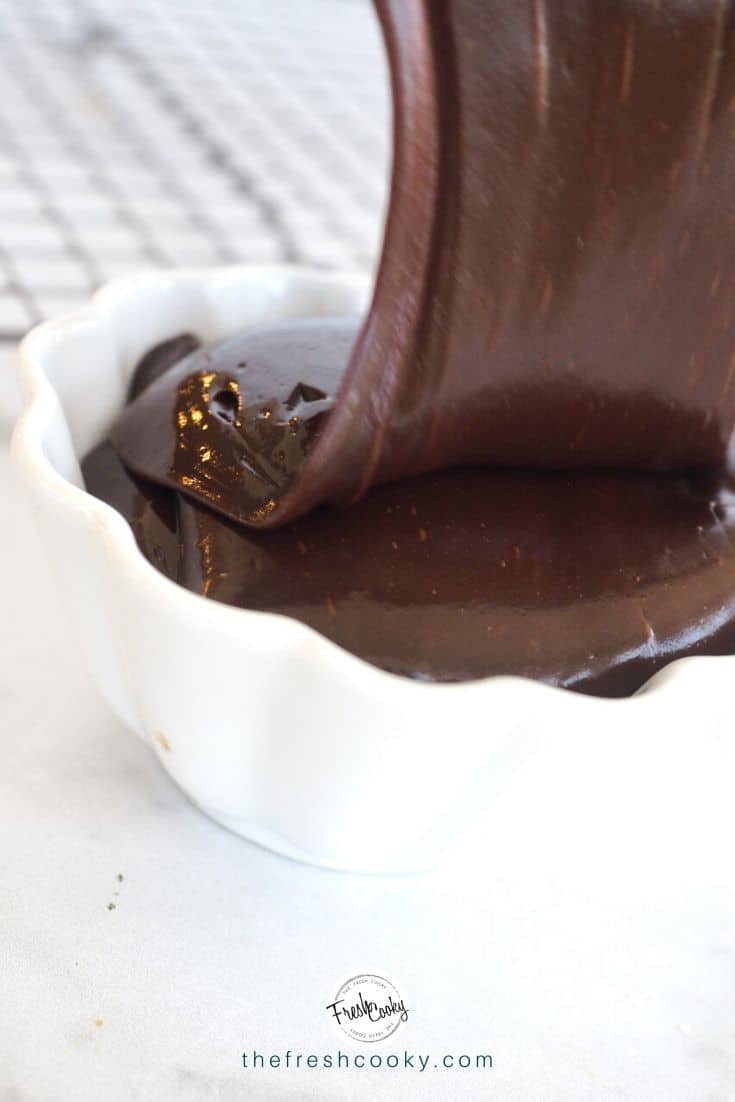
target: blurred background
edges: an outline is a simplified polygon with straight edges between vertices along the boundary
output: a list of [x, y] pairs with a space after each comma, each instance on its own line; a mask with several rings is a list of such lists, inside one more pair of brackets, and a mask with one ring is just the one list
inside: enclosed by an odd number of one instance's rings
[[379, 246], [388, 170], [389, 106], [385, 66], [378, 27], [368, 0], [179, 0], [0, 0], [0, 342], [15, 342], [34, 322], [81, 304], [100, 283], [135, 270], [176, 265], [286, 261], [355, 269], [371, 267]]

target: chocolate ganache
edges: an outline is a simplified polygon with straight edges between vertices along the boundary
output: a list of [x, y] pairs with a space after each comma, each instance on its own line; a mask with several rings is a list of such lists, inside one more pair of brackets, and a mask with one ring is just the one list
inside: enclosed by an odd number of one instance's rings
[[[236, 522], [174, 486], [144, 481], [127, 470], [108, 441], [85, 458], [83, 472], [88, 490], [117, 508], [130, 522], [141, 550], [163, 573], [193, 591], [241, 607], [281, 612], [307, 623], [347, 649], [392, 672], [433, 680], [463, 680], [498, 673], [520, 674], [578, 690], [614, 696], [630, 694], [667, 661], [688, 654], [735, 651], [735, 482], [726, 471], [671, 475], [595, 471], [539, 472], [457, 468], [375, 487], [349, 509], [325, 505], [276, 530], [259, 531]], [[243, 427], [256, 422], [258, 409], [269, 414], [259, 432], [275, 426], [267, 461], [276, 463], [295, 408], [310, 426], [293, 437], [299, 449], [314, 442], [336, 390], [358, 322], [314, 319], [247, 333], [212, 349], [192, 352], [192, 337], [168, 342], [145, 356], [132, 382], [133, 395], [174, 373], [183, 399], [169, 414], [172, 424], [186, 411], [189, 423], [210, 425], [200, 438], [217, 439], [218, 423], [231, 427], [237, 404], [226, 399], [226, 380], [237, 380]], [[182, 449], [178, 478], [201, 478], [195, 443]], [[261, 389], [266, 368], [279, 378], [279, 400], [263, 401]], [[308, 344], [314, 371], [302, 373], [304, 359], [293, 352]], [[202, 402], [202, 376], [211, 376], [208, 406]], [[310, 423], [305, 413], [311, 403], [318, 409]], [[253, 365], [251, 387], [243, 364]]]
[[[331, 416], [302, 469], [259, 472], [258, 464], [241, 488], [239, 511], [253, 525], [274, 527], [324, 501], [354, 501], [369, 485], [458, 464], [540, 468], [684, 469], [723, 461], [735, 417], [735, 6], [727, 0], [377, 0], [392, 76], [394, 112], [393, 180], [384, 246], [371, 310], [356, 343]], [[116, 429], [115, 444], [124, 462], [155, 482], [168, 479], [172, 458], [170, 434], [142, 458], [139, 449], [161, 394], [130, 407]], [[169, 404], [179, 381], [170, 379]]]
[[735, 639], [735, 557], [730, 549], [735, 487], [726, 462], [735, 413], [735, 7], [731, 0], [451, 0], [375, 0], [390, 64], [394, 111], [393, 177], [383, 250], [370, 310], [363, 322], [313, 318], [242, 334], [208, 349], [184, 335], [145, 356], [111, 437], [83, 463], [88, 487], [128, 516], [145, 555], [184, 586], [228, 603], [288, 613], [386, 670], [446, 681], [510, 672], [613, 696], [631, 693], [665, 662], [688, 653], [731, 653]]

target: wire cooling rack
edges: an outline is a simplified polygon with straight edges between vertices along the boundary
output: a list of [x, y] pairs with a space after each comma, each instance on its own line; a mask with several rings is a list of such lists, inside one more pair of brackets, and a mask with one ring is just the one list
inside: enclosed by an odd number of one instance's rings
[[368, 268], [375, 259], [386, 193], [388, 120], [387, 77], [376, 21], [367, 0], [171, 0], [0, 0], [0, 339], [16, 340], [34, 321], [74, 306], [105, 280], [141, 268], [240, 261], [298, 261], [331, 267]]

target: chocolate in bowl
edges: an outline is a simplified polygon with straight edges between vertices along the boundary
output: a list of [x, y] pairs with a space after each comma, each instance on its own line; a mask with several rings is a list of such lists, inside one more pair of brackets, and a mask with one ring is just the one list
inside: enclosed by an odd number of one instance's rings
[[[580, 691], [609, 696], [628, 696], [670, 660], [692, 654], [726, 654], [735, 650], [735, 480], [729, 472], [659, 475], [604, 471], [530, 472], [458, 467], [376, 487], [349, 509], [326, 505], [279, 529], [260, 532], [237, 522], [168, 484], [159, 485], [132, 475], [107, 441], [84, 458], [83, 473], [89, 491], [114, 506], [129, 520], [141, 550], [160, 571], [192, 591], [232, 605], [286, 614], [311, 626], [330, 639], [377, 666], [407, 676], [436, 681], [461, 681], [497, 674], [518, 674]], [[306, 376], [292, 356], [294, 341], [306, 332], [317, 354], [320, 342], [330, 346], [338, 323], [344, 360], [357, 323], [315, 320], [256, 330], [204, 352], [224, 378], [264, 343], [285, 350], [282, 362], [274, 354], [269, 364], [281, 395], [318, 385], [327, 405], [338, 385], [342, 367], [338, 354], [314, 376]], [[173, 367], [172, 352], [190, 351], [191, 343], [164, 344], [144, 358], [131, 391]], [[183, 378], [197, 365], [196, 353], [178, 365]], [[268, 397], [258, 399], [261, 408], [275, 408]]]

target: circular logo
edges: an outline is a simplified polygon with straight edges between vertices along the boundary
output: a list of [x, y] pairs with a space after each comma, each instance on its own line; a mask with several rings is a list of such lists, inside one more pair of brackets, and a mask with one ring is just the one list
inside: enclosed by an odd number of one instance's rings
[[328, 1004], [327, 1008], [347, 1036], [356, 1041], [370, 1043], [381, 1041], [391, 1036], [409, 1016], [403, 1000], [395, 986], [385, 978], [372, 974], [361, 974], [346, 981], [339, 989], [332, 1003]]

